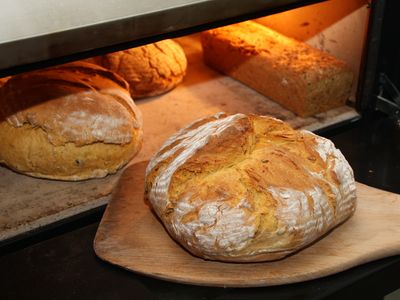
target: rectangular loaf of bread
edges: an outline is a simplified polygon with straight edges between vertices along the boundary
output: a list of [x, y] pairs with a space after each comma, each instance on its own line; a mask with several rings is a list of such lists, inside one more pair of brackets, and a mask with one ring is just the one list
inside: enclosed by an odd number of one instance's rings
[[353, 74], [346, 63], [326, 53], [316, 49], [302, 42], [284, 36], [260, 24], [250, 21], [244, 22], [214, 29], [203, 32], [201, 37], [204, 57], [206, 64], [240, 81], [300, 116], [307, 117], [343, 105], [350, 95], [353, 78]]

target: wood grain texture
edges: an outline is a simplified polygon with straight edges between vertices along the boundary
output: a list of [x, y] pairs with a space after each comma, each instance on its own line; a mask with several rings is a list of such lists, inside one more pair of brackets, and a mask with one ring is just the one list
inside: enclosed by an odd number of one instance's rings
[[400, 254], [400, 195], [387, 192], [357, 183], [358, 206], [354, 216], [312, 245], [284, 259], [278, 261], [259, 263], [225, 263], [205, 260], [193, 256], [172, 240], [144, 199], [144, 174], [147, 163], [143, 162], [126, 169], [122, 175], [104, 215], [97, 232], [94, 243], [95, 252], [102, 259], [125, 269], [149, 276], [175, 282], [199, 285], [231, 287], [249, 287], [279, 285], [309, 280], [333, 274], [370, 261], [389, 256]]

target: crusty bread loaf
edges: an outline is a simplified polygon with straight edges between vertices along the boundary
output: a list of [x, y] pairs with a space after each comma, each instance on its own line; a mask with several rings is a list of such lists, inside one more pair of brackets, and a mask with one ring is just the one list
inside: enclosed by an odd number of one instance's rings
[[0, 90], [0, 162], [19, 172], [33, 176], [46, 178], [68, 180], [78, 180], [96, 177], [102, 177], [115, 172], [132, 158], [140, 149], [142, 138], [142, 124], [141, 115], [130, 96], [127, 83], [123, 78], [99, 66], [81, 62], [77, 62], [13, 76]]
[[352, 72], [345, 63], [328, 54], [313, 48], [306, 44], [284, 36], [262, 25], [251, 21], [244, 22], [211, 30], [202, 33], [202, 43], [205, 62], [210, 66], [240, 81], [280, 104], [300, 116], [305, 117], [320, 113], [336, 107], [344, 105], [350, 95], [353, 77]]
[[119, 74], [129, 83], [131, 95], [134, 99], [158, 95], [166, 92], [172, 89], [182, 81], [186, 73], [187, 63], [185, 53], [179, 44], [172, 40], [167, 39], [154, 43], [122, 51], [111, 53], [103, 56], [95, 57], [88, 61], [98, 64]]
[[356, 208], [355, 183], [352, 170], [340, 151], [335, 148], [332, 142], [307, 131], [296, 131], [282, 121], [268, 117], [238, 114], [228, 116], [221, 113], [195, 122], [168, 139], [150, 162], [146, 171], [146, 194], [155, 211], [172, 237], [193, 254], [207, 259], [240, 262], [262, 261], [278, 259], [306, 246], [351, 216]]

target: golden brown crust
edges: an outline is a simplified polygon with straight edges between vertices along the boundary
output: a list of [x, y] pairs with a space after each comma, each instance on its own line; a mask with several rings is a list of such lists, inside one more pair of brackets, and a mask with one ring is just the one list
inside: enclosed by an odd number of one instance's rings
[[207, 118], [188, 127], [169, 140], [155, 156], [148, 166], [146, 177], [146, 193], [155, 210], [171, 235], [193, 254], [204, 258], [226, 261], [261, 261], [281, 258], [307, 245], [349, 217], [355, 210], [355, 191], [354, 178], [350, 167], [338, 150], [334, 148], [331, 142], [307, 132], [294, 130], [288, 125], [276, 119], [251, 115], [247, 116], [239, 114], [231, 116], [220, 115]]
[[207, 31], [202, 33], [202, 43], [205, 62], [212, 67], [227, 74], [253, 88], [299, 115], [305, 117], [343, 105], [348, 98], [350, 94], [353, 77], [352, 71], [345, 63], [328, 54], [313, 48], [306, 44], [284, 36], [264, 26], [251, 21], [248, 21]]
[[172, 40], [164, 40], [158, 42], [109, 54], [92, 59], [92, 61], [119, 74], [127, 80], [130, 86], [130, 90], [132, 97], [136, 99], [146, 97], [162, 94], [172, 89], [182, 81], [186, 73], [187, 63], [185, 53], [178, 43]]
[[123, 78], [99, 66], [81, 62], [75, 62], [55, 67], [18, 75], [9, 80], [0, 90], [0, 138], [4, 143], [0, 150], [0, 162], [15, 170], [32, 176], [68, 180], [78, 180], [96, 177], [102, 177], [114, 172], [129, 161], [140, 149], [142, 137], [141, 114], [130, 97], [127, 84]]

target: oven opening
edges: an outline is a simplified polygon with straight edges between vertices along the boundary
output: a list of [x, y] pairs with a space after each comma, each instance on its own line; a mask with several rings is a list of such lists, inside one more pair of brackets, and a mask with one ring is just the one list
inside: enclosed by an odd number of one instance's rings
[[[296, 102], [297, 93], [306, 90], [305, 83], [298, 89], [292, 89], [290, 85], [297, 85], [301, 80], [302, 73], [296, 73], [297, 67], [290, 65], [290, 61], [282, 63], [278, 69], [282, 74], [277, 84], [264, 91], [260, 86], [268, 85], [276, 74], [270, 67], [267, 74], [254, 77], [265, 64], [275, 65], [280, 63], [282, 56], [275, 51], [267, 63], [262, 59], [245, 59], [251, 66], [242, 69], [239, 77], [205, 58], [203, 38], [206, 32], [195, 32], [170, 39], [182, 47], [186, 60], [183, 79], [156, 95], [132, 96], [143, 117], [143, 143], [140, 151], [129, 164], [149, 160], [167, 138], [184, 126], [199, 118], [221, 112], [231, 114], [242, 113], [268, 115], [285, 121], [295, 128], [320, 131], [354, 121], [360, 118], [360, 112], [356, 110], [357, 94], [367, 35], [370, 10], [368, 1], [354, 0], [332, 0], [306, 6], [244, 22], [270, 29], [276, 39], [269, 42], [279, 44], [283, 40], [281, 51], [296, 56], [296, 49], [307, 52], [320, 51], [318, 55], [328, 60], [335, 59], [346, 65], [346, 69], [352, 73], [352, 79], [342, 103], [315, 113], [294, 108], [275, 100], [274, 90], [296, 94], [290, 101]], [[61, 221], [105, 205], [110, 199], [112, 190], [118, 180], [121, 172], [98, 179], [92, 179], [78, 183], [36, 178], [20, 174], [0, 165], [1, 190], [2, 198], [0, 209], [5, 214], [0, 217], [0, 240], [5, 241], [52, 223]], [[312, 83], [318, 91], [317, 98], [312, 100], [318, 102], [321, 85], [320, 74], [313, 75]], [[79, 157], [70, 161], [74, 168], [85, 166], [85, 161]], [[99, 64], [99, 55], [84, 60], [91, 64]], [[171, 71], [159, 71], [160, 77], [171, 76]], [[300, 57], [299, 61], [294, 60], [302, 69], [301, 63], [307, 63], [306, 59]], [[340, 86], [328, 86], [334, 90], [333, 94], [340, 92]], [[5, 77], [1, 80], [0, 85], [6, 85], [10, 77]], [[235, 23], [227, 27], [236, 26], [243, 23]], [[223, 27], [210, 29], [210, 31], [218, 30]], [[252, 82], [260, 84], [253, 87]], [[297, 41], [293, 46], [292, 38]], [[234, 69], [238, 66], [230, 65]]]

